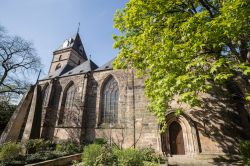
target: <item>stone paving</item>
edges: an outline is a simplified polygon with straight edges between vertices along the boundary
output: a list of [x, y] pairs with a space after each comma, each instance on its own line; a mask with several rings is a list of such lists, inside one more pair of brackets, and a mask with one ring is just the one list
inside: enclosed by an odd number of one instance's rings
[[229, 156], [221, 156], [213, 157], [209, 156], [203, 157], [205, 156], [199, 157], [194, 157], [194, 158], [183, 156], [175, 156], [173, 157], [169, 157], [168, 160], [168, 165], [167, 162], [160, 165], [163, 166], [168, 166], [166, 165], [173, 166], [241, 166], [243, 165], [242, 161], [239, 156], [227, 157]]

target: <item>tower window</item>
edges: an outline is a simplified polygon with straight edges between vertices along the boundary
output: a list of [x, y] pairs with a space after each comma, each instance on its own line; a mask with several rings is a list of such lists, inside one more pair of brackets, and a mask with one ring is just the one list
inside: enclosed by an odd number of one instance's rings
[[59, 60], [60, 61], [62, 57], [62, 55], [59, 55], [58, 61]]
[[103, 107], [102, 114], [102, 123], [117, 123], [118, 115], [118, 106], [119, 90], [117, 81], [112, 77], [106, 82], [103, 89], [102, 100], [102, 109]]
[[60, 63], [56, 66], [55, 70], [59, 70], [57, 69], [61, 68], [61, 64]]

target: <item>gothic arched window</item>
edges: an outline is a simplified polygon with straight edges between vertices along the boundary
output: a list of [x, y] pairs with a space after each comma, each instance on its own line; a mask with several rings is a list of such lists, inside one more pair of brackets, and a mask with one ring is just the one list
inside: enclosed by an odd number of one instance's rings
[[48, 100], [49, 96], [48, 91], [49, 93], [49, 87], [50, 86], [46, 85], [42, 93], [42, 99], [43, 97], [42, 102], [42, 113], [41, 124], [43, 127], [45, 118], [46, 112], [46, 108], [48, 104]]
[[58, 124], [66, 124], [68, 120], [66, 119], [70, 119], [72, 118], [68, 116], [71, 114], [69, 114], [72, 110], [74, 106], [75, 89], [75, 87], [73, 84], [69, 86], [67, 90], [64, 94], [63, 105], [61, 112], [60, 112]]
[[66, 95], [67, 95], [65, 103], [65, 109], [70, 110], [72, 109], [73, 105], [75, 90], [75, 89], [73, 85], [71, 85], [68, 89]]
[[117, 123], [118, 119], [118, 107], [119, 91], [118, 84], [116, 80], [112, 77], [106, 82], [106, 83], [103, 88], [102, 99], [102, 109], [103, 107], [102, 114], [102, 118], [101, 122], [104, 123]]

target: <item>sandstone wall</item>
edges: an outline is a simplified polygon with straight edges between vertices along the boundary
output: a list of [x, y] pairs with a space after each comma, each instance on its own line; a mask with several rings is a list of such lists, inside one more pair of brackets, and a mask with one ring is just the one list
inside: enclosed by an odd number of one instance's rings
[[[159, 127], [156, 122], [156, 118], [147, 110], [148, 99], [144, 96], [144, 78], [134, 78], [134, 87], [131, 71], [102, 70], [86, 74], [63, 77], [55, 82], [49, 80], [40, 82], [41, 86], [49, 85], [51, 97], [47, 107], [47, 112], [45, 117], [53, 121], [52, 126], [53, 140], [69, 139], [73, 139], [87, 143], [91, 142], [96, 138], [101, 138], [105, 137], [108, 141], [115, 143], [121, 147], [133, 147], [135, 138], [136, 147], [151, 147], [159, 151], [163, 150], [165, 154], [170, 154], [169, 135], [168, 129], [163, 133], [159, 133]], [[192, 108], [187, 105], [178, 103], [175, 101], [172, 103], [173, 111], [166, 111], [167, 123], [171, 124], [171, 122], [176, 121], [181, 124], [183, 132], [186, 155], [207, 154], [239, 153], [238, 145], [241, 140], [249, 138], [248, 134], [250, 123], [243, 123], [242, 118], [248, 118], [244, 114], [244, 108], [238, 99], [233, 98], [228, 90], [224, 87], [216, 87], [210, 92], [206, 94], [199, 94], [203, 102], [201, 107]], [[101, 124], [101, 113], [102, 109], [101, 104], [102, 89], [106, 80], [112, 76], [118, 82], [119, 90], [118, 117], [118, 122], [115, 124]], [[62, 124], [58, 124], [59, 114], [63, 108], [65, 93], [70, 84], [75, 85], [76, 91], [74, 102], [74, 108], [70, 111], [65, 113], [70, 123]], [[180, 106], [186, 110], [183, 115], [178, 117], [174, 116], [174, 112], [175, 108], [180, 108]], [[56, 84], [56, 87], [61, 87], [61, 91], [53, 92], [53, 84]], [[133, 118], [133, 95], [135, 100], [135, 122]], [[52, 100], [55, 100], [54, 106]], [[135, 131], [134, 128], [134, 121], [135, 123]]]
[[[86, 133], [85, 138], [87, 142], [91, 142], [95, 138], [106, 137], [109, 141], [111, 136], [113, 142], [122, 147], [133, 147], [134, 141], [134, 134], [133, 103], [133, 95], [132, 78], [131, 71], [128, 73], [121, 71], [108, 70], [102, 71], [94, 72], [89, 85], [88, 89], [87, 120]], [[146, 108], [147, 103], [148, 101], [144, 95], [143, 79], [135, 78], [134, 83], [135, 110], [135, 141], [136, 147], [148, 147], [150, 146], [157, 150], [160, 150], [160, 136], [158, 130], [158, 126], [155, 118]], [[101, 95], [103, 86], [105, 82], [109, 77], [113, 77], [118, 83], [119, 89], [118, 118], [118, 123], [111, 126], [108, 124], [101, 124]]]

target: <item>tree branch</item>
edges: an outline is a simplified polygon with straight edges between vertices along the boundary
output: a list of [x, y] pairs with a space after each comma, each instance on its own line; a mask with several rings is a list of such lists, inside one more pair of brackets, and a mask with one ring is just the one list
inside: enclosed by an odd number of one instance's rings
[[209, 13], [210, 17], [213, 18], [214, 17], [213, 13], [210, 8], [209, 5], [202, 0], [199, 0], [201, 4], [205, 9], [206, 7], [206, 9]]

